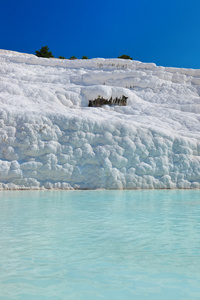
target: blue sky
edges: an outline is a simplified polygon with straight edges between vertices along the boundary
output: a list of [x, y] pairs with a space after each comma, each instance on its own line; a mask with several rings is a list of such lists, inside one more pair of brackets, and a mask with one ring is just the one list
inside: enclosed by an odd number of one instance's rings
[[39, 50], [43, 46], [48, 45], [50, 49], [55, 57], [62, 56], [68, 58], [74, 55], [79, 58], [84, 55], [90, 58], [97, 57], [112, 58], [124, 54], [130, 55], [133, 59], [145, 62], [154, 62], [158, 65], [191, 68], [200, 68], [200, 0], [126, 0], [122, 1], [116, 0], [73, 0], [39, 0], [0, 0], [0, 49], [5, 49], [35, 54], [35, 50]]

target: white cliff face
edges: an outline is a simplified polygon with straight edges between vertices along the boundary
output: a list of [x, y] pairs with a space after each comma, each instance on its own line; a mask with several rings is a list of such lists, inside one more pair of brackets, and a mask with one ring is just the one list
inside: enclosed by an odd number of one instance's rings
[[[107, 189], [200, 188], [200, 70], [167, 68], [158, 67], [154, 64], [146, 64], [134, 61], [115, 59], [67, 60], [37, 58], [33, 55], [23, 54], [15, 52], [0, 50], [0, 189], [46, 188], [81, 189], [92, 189], [103, 188]], [[106, 106], [98, 108], [88, 107], [89, 100], [93, 100], [99, 96], [109, 99], [122, 96], [128, 96], [128, 106]]]

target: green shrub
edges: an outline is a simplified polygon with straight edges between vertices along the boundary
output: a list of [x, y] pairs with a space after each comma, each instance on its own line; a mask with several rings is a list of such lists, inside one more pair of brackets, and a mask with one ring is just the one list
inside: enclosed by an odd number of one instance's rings
[[124, 55], [126, 54], [120, 56], [117, 58], [124, 59], [128, 59], [132, 60], [132, 58], [128, 55]]
[[77, 59], [77, 57], [73, 56], [72, 56], [68, 59], [73, 60]]
[[36, 56], [38, 57], [53, 58], [55, 57], [53, 56], [51, 50], [50, 52], [48, 46], [44, 46], [38, 51], [34, 51], [36, 52]]
[[88, 57], [86, 56], [82, 56], [82, 59], [88, 59]]
[[65, 59], [65, 57], [63, 56], [59, 56], [59, 59]]

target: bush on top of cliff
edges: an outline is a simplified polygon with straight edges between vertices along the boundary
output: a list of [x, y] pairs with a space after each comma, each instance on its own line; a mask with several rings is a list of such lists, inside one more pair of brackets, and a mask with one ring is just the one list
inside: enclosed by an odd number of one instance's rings
[[34, 51], [36, 52], [36, 56], [38, 57], [53, 58], [55, 57], [53, 56], [51, 50], [50, 52], [48, 46], [44, 46], [38, 51]]
[[128, 55], [124, 55], [126, 54], [120, 56], [117, 58], [122, 59], [128, 59], [132, 60], [132, 58]]
[[72, 56], [68, 59], [70, 60], [74, 60], [78, 58], [76, 56]]

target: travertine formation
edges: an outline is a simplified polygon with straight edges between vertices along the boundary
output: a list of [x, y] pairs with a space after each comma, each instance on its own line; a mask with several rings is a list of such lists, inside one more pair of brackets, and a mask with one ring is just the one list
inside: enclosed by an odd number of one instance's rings
[[[68, 60], [38, 58], [33, 55], [22, 54], [8, 51], [0, 50], [0, 189], [48, 188], [79, 189], [121, 189], [200, 188], [200, 70], [167, 68], [158, 67], [154, 64], [146, 64], [135, 61], [129, 61], [117, 59]], [[99, 107], [88, 107], [89, 100], [96, 100], [99, 96], [104, 99], [117, 99], [127, 96], [127, 106], [111, 105], [106, 105]]]

